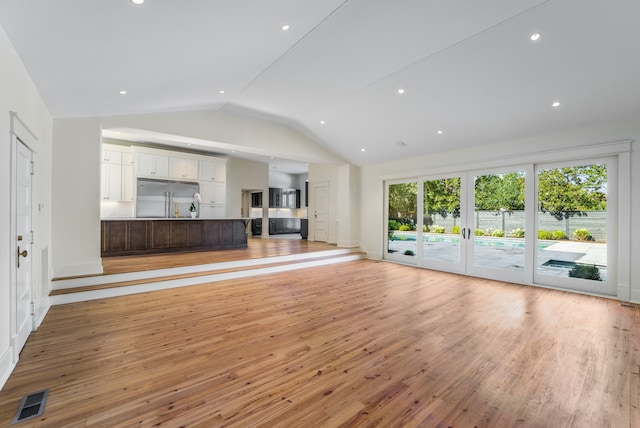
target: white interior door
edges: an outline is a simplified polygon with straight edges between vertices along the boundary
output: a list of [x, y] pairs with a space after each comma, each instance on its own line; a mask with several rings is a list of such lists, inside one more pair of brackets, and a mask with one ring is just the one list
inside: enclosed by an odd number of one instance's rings
[[25, 146], [19, 139], [16, 145], [16, 175], [15, 179], [16, 187], [16, 245], [15, 302], [15, 328], [13, 333], [14, 349], [16, 357], [20, 352], [33, 328], [32, 301], [32, 201], [32, 151]]
[[329, 229], [328, 184], [319, 184], [314, 186], [314, 240], [324, 242], [328, 241]]

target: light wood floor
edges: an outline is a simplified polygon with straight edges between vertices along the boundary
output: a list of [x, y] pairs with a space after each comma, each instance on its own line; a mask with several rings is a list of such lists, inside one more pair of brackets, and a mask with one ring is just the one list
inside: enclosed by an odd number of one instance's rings
[[329, 250], [336, 249], [335, 245], [319, 242], [297, 239], [259, 238], [249, 238], [247, 248], [218, 251], [209, 251], [189, 253], [173, 253], [138, 256], [106, 257], [102, 259], [104, 274], [110, 274], [186, 266], [251, 259]]
[[297, 271], [53, 307], [40, 328], [28, 341], [15, 371], [0, 394], [0, 427], [8, 426], [22, 395], [50, 387], [49, 399], [44, 417], [19, 427], [130, 427], [134, 426], [243, 427], [490, 427], [640, 427], [640, 321], [638, 309], [625, 307], [613, 300], [504, 283], [368, 260], [362, 260]]

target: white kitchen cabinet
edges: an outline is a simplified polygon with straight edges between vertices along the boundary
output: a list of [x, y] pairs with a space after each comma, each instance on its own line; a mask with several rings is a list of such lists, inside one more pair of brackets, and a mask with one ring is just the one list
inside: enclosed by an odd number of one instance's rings
[[212, 161], [207, 161], [201, 160], [199, 163], [199, 179], [209, 181], [219, 181], [223, 182], [226, 181], [226, 164], [224, 161], [220, 162]]
[[137, 160], [137, 175], [155, 178], [168, 178], [169, 174], [169, 158], [166, 156], [147, 153], [139, 153]]
[[120, 151], [113, 150], [107, 149], [103, 149], [102, 152], [102, 162], [106, 163], [115, 164], [122, 164], [122, 152]]
[[135, 181], [134, 176], [134, 168], [133, 164], [123, 164], [121, 178], [122, 176], [122, 201], [129, 202], [134, 201], [134, 185]]
[[226, 183], [222, 182], [200, 182], [200, 186], [201, 204], [225, 204], [226, 200]]
[[122, 165], [103, 162], [101, 172], [101, 196], [103, 200], [116, 201], [121, 201], [122, 197]]
[[201, 218], [206, 219], [225, 218], [225, 205], [200, 205], [200, 211], [198, 217]]
[[171, 157], [169, 161], [170, 162], [169, 175], [172, 178], [183, 180], [198, 180], [198, 161], [193, 159]]
[[133, 166], [134, 162], [134, 154], [131, 152], [122, 152], [122, 164], [125, 165], [129, 165]]

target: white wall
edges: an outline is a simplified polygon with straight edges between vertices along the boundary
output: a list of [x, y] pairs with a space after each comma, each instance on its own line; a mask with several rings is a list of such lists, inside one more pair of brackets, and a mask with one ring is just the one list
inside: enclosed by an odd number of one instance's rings
[[3, 202], [0, 206], [0, 263], [0, 388], [4, 385], [15, 363], [12, 359], [13, 350], [11, 340], [11, 317], [10, 273], [14, 268], [12, 255], [15, 250], [12, 244], [15, 238], [11, 236], [10, 214], [11, 168], [10, 111], [16, 112], [20, 118], [35, 135], [37, 139], [27, 138], [34, 152], [35, 170], [33, 181], [33, 203], [34, 207], [33, 224], [35, 233], [32, 254], [34, 301], [36, 302], [37, 322], [41, 321], [48, 308], [48, 293], [50, 289], [49, 272], [42, 272], [42, 266], [50, 264], [48, 259], [42, 260], [43, 250], [49, 249], [51, 241], [51, 198], [50, 191], [52, 124], [52, 119], [43, 101], [1, 26], [0, 29], [0, 198]]
[[132, 128], [223, 143], [229, 150], [236, 149], [274, 157], [325, 164], [326, 163], [341, 164], [345, 162], [342, 158], [289, 127], [257, 119], [217, 110], [159, 113], [107, 117], [102, 119], [103, 129], [122, 128]]
[[359, 206], [360, 169], [352, 164], [346, 164], [339, 167], [339, 179], [340, 187], [338, 197], [338, 238], [337, 245], [340, 247], [360, 247], [359, 234], [360, 213]]
[[297, 177], [294, 175], [281, 172], [277, 171], [269, 170], [269, 176], [268, 181], [269, 187], [276, 188], [287, 188], [285, 189], [297, 188]]
[[241, 218], [242, 196], [242, 190], [253, 190], [262, 191], [264, 195], [268, 195], [269, 167], [266, 163], [240, 159], [230, 158], [227, 164], [227, 207], [226, 211], [227, 217], [237, 218]]
[[89, 118], [87, 119], [56, 119], [54, 123], [53, 144], [53, 175], [52, 179], [53, 189], [53, 250], [52, 257], [54, 277], [61, 277], [100, 273], [102, 269], [100, 253], [100, 181], [101, 135], [100, 120]]
[[[381, 259], [383, 255], [384, 229], [383, 194], [384, 177], [402, 178], [415, 177], [426, 174], [431, 170], [436, 170], [448, 167], [453, 170], [469, 170], [480, 168], [488, 162], [503, 158], [506, 163], [510, 157], [527, 156], [533, 157], [537, 153], [567, 148], [577, 148], [598, 144], [627, 140], [632, 140], [630, 189], [631, 199], [630, 208], [631, 230], [622, 232], [637, 237], [639, 227], [638, 222], [632, 220], [640, 217], [640, 122], [624, 122], [602, 127], [569, 131], [564, 133], [534, 137], [527, 139], [480, 147], [470, 150], [464, 150], [405, 159], [400, 161], [372, 165], [361, 168], [360, 204], [360, 236], [362, 247], [370, 258]], [[627, 272], [630, 279], [632, 301], [640, 302], [640, 264], [632, 263]], [[640, 239], [632, 239], [630, 245], [630, 260], [640, 260]], [[620, 277], [625, 278], [625, 272], [621, 272]]]

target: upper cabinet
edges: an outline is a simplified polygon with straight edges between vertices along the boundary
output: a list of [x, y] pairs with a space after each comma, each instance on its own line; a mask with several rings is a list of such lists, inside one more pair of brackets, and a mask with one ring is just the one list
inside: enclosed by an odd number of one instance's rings
[[133, 153], [131, 148], [124, 146], [120, 146], [107, 144], [103, 144], [102, 150], [101, 169], [101, 198], [105, 201], [114, 201], [118, 202], [123, 201], [130, 202], [134, 200], [133, 187]]
[[134, 164], [134, 156], [133, 152], [122, 152], [122, 165], [129, 165], [133, 166]]
[[226, 188], [225, 183], [219, 182], [201, 182], [200, 185], [201, 204], [225, 204], [226, 196]]
[[137, 159], [137, 176], [156, 178], [168, 178], [169, 174], [169, 160], [168, 156], [148, 153], [139, 153]]
[[169, 161], [170, 165], [169, 170], [169, 174], [170, 178], [182, 180], [198, 180], [198, 161], [193, 159], [182, 158], [174, 157], [170, 157]]
[[300, 190], [296, 189], [269, 188], [269, 208], [300, 208]]
[[102, 163], [118, 164], [122, 164], [122, 151], [118, 150], [114, 148], [113, 149], [109, 148], [103, 148], [102, 153]]
[[221, 159], [220, 161], [200, 160], [199, 165], [199, 180], [204, 181], [215, 181], [226, 182], [226, 161]]

